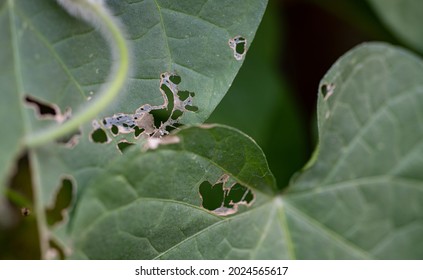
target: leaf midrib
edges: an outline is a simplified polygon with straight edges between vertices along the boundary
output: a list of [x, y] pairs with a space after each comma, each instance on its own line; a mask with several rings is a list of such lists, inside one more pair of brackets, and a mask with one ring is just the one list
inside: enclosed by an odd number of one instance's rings
[[[348, 143], [347, 148], [343, 152], [337, 159], [332, 168], [322, 180], [322, 184], [324, 184], [331, 180], [334, 175], [339, 168], [342, 167], [342, 163], [346, 161], [356, 145], [363, 137], [374, 124], [381, 119], [379, 118], [385, 113], [391, 112], [389, 110], [389, 105], [393, 103], [408, 97], [416, 94], [416, 90], [422, 88], [420, 85], [411, 87], [406, 90], [403, 90], [403, 93], [386, 99], [377, 109], [366, 122], [364, 125], [361, 125], [360, 129]], [[402, 159], [398, 161], [402, 161]]]
[[355, 253], [359, 255], [364, 259], [371, 259], [373, 258], [368, 252], [361, 248], [356, 244], [346, 239], [336, 232], [328, 228], [323, 224], [287, 201], [285, 201], [285, 205], [300, 219], [306, 222], [306, 223], [314, 228], [316, 228], [322, 232], [326, 235], [330, 237], [331, 240], [336, 242], [346, 249], [351, 250]]
[[194, 238], [211, 229], [214, 227], [218, 226], [225, 222], [229, 222], [234, 219], [250, 214], [253, 211], [257, 211], [257, 209], [259, 209], [263, 208], [268, 205], [269, 201], [259, 206], [239, 214], [226, 218], [221, 218], [221, 220], [210, 225], [183, 240], [172, 246], [170, 248], [156, 256], [153, 260], [158, 259], [187, 242]]
[[386, 183], [392, 183], [392, 182], [409, 186], [415, 188], [421, 188], [423, 191], [423, 182], [416, 179], [408, 178], [396, 175], [384, 174], [385, 175], [362, 177], [353, 179], [330, 184], [322, 184], [312, 188], [298, 191], [295, 191], [295, 186], [290, 187], [293, 191], [286, 194], [292, 197], [312, 195], [318, 193], [320, 194], [325, 192], [336, 191], [339, 189], [344, 188], [356, 187], [362, 185]]
[[168, 72], [171, 71], [173, 60], [172, 55], [170, 49], [169, 42], [167, 34], [161, 9], [161, 7], [157, 1], [158, 0], [154, 0], [154, 2], [158, 11], [159, 16], [160, 24], [162, 28], [163, 39], [164, 39], [168, 53], [168, 66], [167, 70]]
[[[17, 91], [16, 95], [19, 99], [18, 102], [24, 100], [24, 86], [22, 76], [18, 74], [22, 73], [21, 66], [21, 61], [20, 54], [18, 48], [17, 33], [15, 24], [16, 20], [14, 10], [15, 6], [14, 5], [13, 0], [8, 0], [4, 6], [4, 10], [7, 10], [7, 5], [9, 8], [9, 18], [10, 32], [12, 40], [13, 66], [15, 78], [16, 87]], [[23, 127], [25, 132], [29, 130], [28, 126], [29, 122], [27, 115], [24, 111], [23, 106], [18, 106], [20, 115], [23, 122]]]
[[213, 214], [209, 211], [204, 208], [191, 204], [177, 200], [160, 198], [150, 197], [138, 197], [131, 202], [108, 211], [103, 214], [96, 219], [87, 227], [86, 227], [84, 231], [79, 234], [79, 239], [84, 240], [94, 227], [103, 220], [114, 214], [124, 210], [130, 207], [135, 203], [142, 201], [152, 201], [157, 202], [172, 203], [181, 205], [201, 211], [206, 213], [217, 218], [224, 219], [220, 217]]

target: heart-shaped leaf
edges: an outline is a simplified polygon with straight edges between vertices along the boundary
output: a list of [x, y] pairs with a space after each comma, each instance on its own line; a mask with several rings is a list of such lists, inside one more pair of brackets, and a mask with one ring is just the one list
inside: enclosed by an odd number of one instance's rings
[[[421, 156], [423, 152], [423, 63], [415, 56], [401, 49], [383, 44], [364, 44], [350, 51], [336, 63], [322, 80], [319, 91], [318, 116], [320, 143], [315, 156], [301, 175], [297, 176], [285, 192], [278, 193], [262, 152], [251, 139], [236, 130], [218, 126], [189, 128], [157, 142], [149, 142], [142, 148], [135, 148], [100, 171], [81, 195], [67, 229], [75, 249], [73, 257], [98, 258], [226, 259], [272, 258], [311, 259], [422, 259], [423, 229], [423, 184]], [[221, 203], [207, 209], [204, 203], [214, 190]], [[228, 202], [232, 191], [242, 193]]]

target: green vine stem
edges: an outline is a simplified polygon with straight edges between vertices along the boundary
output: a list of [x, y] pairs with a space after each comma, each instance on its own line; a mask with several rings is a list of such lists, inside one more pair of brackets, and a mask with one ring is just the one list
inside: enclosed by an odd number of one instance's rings
[[69, 13], [86, 21], [98, 28], [109, 42], [113, 59], [113, 65], [109, 75], [109, 83], [102, 88], [97, 96], [88, 104], [82, 107], [80, 111], [64, 123], [51, 126], [45, 129], [29, 135], [25, 138], [27, 147], [32, 148], [39, 146], [67, 135], [77, 130], [83, 124], [93, 119], [113, 101], [124, 86], [129, 70], [129, 53], [126, 41], [119, 23], [111, 14], [101, 0], [57, 0]]

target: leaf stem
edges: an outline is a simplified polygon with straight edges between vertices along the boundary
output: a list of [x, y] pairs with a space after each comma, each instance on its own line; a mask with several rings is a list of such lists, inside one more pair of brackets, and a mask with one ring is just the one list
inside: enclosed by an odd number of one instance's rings
[[31, 174], [33, 191], [34, 208], [33, 208], [37, 221], [37, 227], [38, 229], [41, 259], [47, 259], [48, 255], [50, 235], [48, 229], [47, 220], [43, 203], [41, 184], [41, 181], [39, 173], [39, 163], [34, 152], [30, 150], [29, 155], [29, 161], [32, 168]]
[[124, 86], [129, 70], [129, 53], [126, 41], [119, 23], [102, 3], [101, 1], [79, 0], [65, 0], [60, 2], [73, 15], [78, 16], [91, 23], [92, 25], [97, 26], [109, 43], [114, 61], [108, 79], [110, 82], [103, 86], [98, 95], [87, 105], [82, 107], [80, 111], [68, 120], [61, 124], [53, 125], [45, 129], [35, 133], [29, 134], [26, 138], [26, 144], [29, 148], [33, 148], [67, 135], [77, 130], [80, 125], [93, 119], [113, 101]]

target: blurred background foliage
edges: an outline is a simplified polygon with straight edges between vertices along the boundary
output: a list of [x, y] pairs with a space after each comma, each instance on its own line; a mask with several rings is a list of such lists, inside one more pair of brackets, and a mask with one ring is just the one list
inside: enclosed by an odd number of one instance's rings
[[[268, 8], [253, 43], [248, 42], [248, 50], [245, 62], [228, 93], [207, 122], [225, 124], [238, 128], [255, 139], [265, 152], [270, 166], [281, 188], [288, 186], [290, 177], [304, 165], [312, 153], [316, 143], [315, 110], [319, 81], [334, 62], [348, 50], [360, 43], [368, 41], [384, 41], [398, 45], [402, 45], [382, 23], [366, 0], [269, 0]], [[21, 215], [21, 207], [31, 208], [32, 195], [29, 169], [27, 160], [24, 155], [19, 163], [17, 171], [7, 186], [9, 201], [0, 201], [0, 259], [39, 259], [38, 236], [35, 217]], [[60, 207], [49, 214], [60, 217]], [[66, 192], [61, 197], [65, 202], [59, 202], [58, 205], [66, 205]]]

